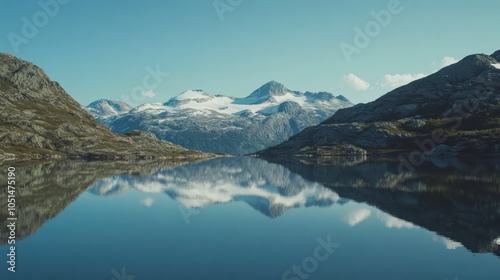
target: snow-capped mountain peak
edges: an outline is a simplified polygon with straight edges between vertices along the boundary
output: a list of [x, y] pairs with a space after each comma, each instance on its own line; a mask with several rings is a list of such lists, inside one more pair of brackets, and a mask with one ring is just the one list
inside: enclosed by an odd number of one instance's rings
[[275, 97], [284, 96], [291, 93], [283, 84], [274, 81], [270, 81], [251, 93], [248, 97], [240, 99], [238, 103], [247, 104], [256, 104], [265, 102], [269, 101], [270, 102], [276, 102]]
[[119, 101], [113, 101], [105, 99], [101, 99], [96, 101], [95, 101], [90, 104], [86, 107], [85, 106], [86, 111], [92, 115], [97, 118], [115, 116], [129, 112], [133, 108], [129, 104]]
[[184, 92], [173, 98], [171, 99], [178, 100], [203, 100], [213, 98], [211, 97], [214, 97], [207, 93], [202, 90], [188, 90]]
[[144, 104], [117, 118], [109, 118], [104, 121], [112, 130], [118, 133], [125, 133], [131, 130], [144, 130], [152, 132], [159, 138], [190, 148], [210, 152], [217, 152], [241, 155], [257, 151], [272, 145], [276, 145], [309, 126], [318, 124], [332, 115], [338, 109], [353, 106], [351, 102], [342, 97], [335, 97], [332, 93], [322, 92], [317, 93], [309, 92], [304, 93], [289, 90], [283, 85], [273, 81], [262, 86], [247, 97], [239, 98], [221, 95], [212, 95], [201, 90], [189, 90], [182, 93], [163, 104], [159, 103], [150, 103]]
[[201, 103], [206, 102], [211, 100], [215, 97], [201, 90], [188, 90], [172, 98], [163, 105], [173, 107], [177, 107], [190, 103]]

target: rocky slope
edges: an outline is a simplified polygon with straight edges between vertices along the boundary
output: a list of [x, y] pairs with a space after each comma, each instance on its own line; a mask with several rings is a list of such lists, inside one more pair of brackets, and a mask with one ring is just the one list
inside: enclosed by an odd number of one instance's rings
[[363, 156], [367, 154], [395, 152], [407, 152], [416, 151], [426, 156], [450, 156], [483, 155], [500, 156], [500, 50], [490, 56], [482, 54], [468, 56], [459, 62], [444, 68], [433, 74], [392, 91], [372, 102], [337, 111], [333, 116], [319, 125], [307, 129], [279, 145], [258, 153], [262, 156], [290, 155], [314, 157], [350, 156]]
[[216, 152], [240, 155], [254, 152], [278, 144], [307, 127], [318, 124], [326, 119], [339, 109], [354, 105], [342, 96], [336, 96], [325, 92], [315, 93], [309, 92], [303, 93], [289, 90], [283, 85], [273, 81], [264, 85], [245, 98], [237, 98], [220, 95], [212, 95], [200, 90], [189, 90], [171, 99], [163, 104], [145, 104], [133, 109], [125, 114], [116, 114], [116, 110], [106, 116], [95, 112], [95, 104], [87, 109], [96, 119], [109, 126], [113, 132], [122, 133], [137, 129], [151, 132], [160, 138], [188, 148], [211, 152]]
[[133, 131], [125, 135], [114, 134], [105, 126], [94, 120], [92, 116], [85, 112], [75, 100], [70, 97], [58, 83], [50, 80], [42, 69], [30, 63], [7, 54], [0, 54], [0, 157], [36, 158], [53, 157], [94, 158], [108, 159], [121, 158], [133, 159], [140, 158], [204, 157], [208, 155], [195, 151], [191, 151], [164, 141], [159, 141], [152, 133]]

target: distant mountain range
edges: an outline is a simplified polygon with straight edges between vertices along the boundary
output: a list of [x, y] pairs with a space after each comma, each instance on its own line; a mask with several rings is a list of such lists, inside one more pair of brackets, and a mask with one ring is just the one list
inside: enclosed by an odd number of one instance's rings
[[[50, 80], [43, 70], [31, 63], [19, 59], [11, 55], [0, 53], [0, 158], [39, 158], [62, 157], [94, 159], [118, 159], [203, 157], [214, 156], [195, 151], [191, 151], [168, 142], [158, 140], [153, 134], [139, 131], [130, 131], [125, 135], [114, 134], [105, 126], [98, 122], [90, 115], [72, 98], [65, 91], [58, 83]], [[111, 114], [113, 106], [109, 104], [109, 108], [102, 106], [95, 106], [95, 111]]]
[[433, 74], [392, 91], [372, 102], [337, 111], [333, 116], [319, 125], [308, 128], [281, 144], [256, 154], [267, 157], [280, 156], [324, 157], [341, 156], [362, 156], [373, 154], [400, 152], [412, 152], [413, 161], [420, 162], [423, 157], [450, 157], [476, 155], [500, 156], [500, 50], [491, 55], [478, 54], [469, 56], [455, 64], [448, 66]]
[[0, 157], [36, 157], [111, 158], [200, 157], [210, 156], [178, 146], [204, 151], [240, 155], [252, 153], [264, 157], [283, 156], [321, 157], [352, 156], [363, 157], [370, 154], [412, 153], [414, 161], [426, 157], [449, 157], [473, 155], [500, 156], [500, 50], [491, 55], [478, 54], [470, 56], [433, 74], [392, 91], [372, 102], [355, 106], [344, 97], [325, 92], [316, 93], [292, 91], [272, 80], [243, 99], [221, 95], [212, 95], [200, 90], [188, 90], [164, 103], [149, 103], [134, 108], [123, 102], [100, 100], [92, 103], [84, 109], [63, 90], [58, 83], [51, 81], [41, 69], [30, 63], [6, 54], [0, 54]]
[[255, 152], [280, 143], [309, 126], [318, 124], [326, 119], [339, 109], [354, 105], [343, 96], [335, 96], [331, 93], [323, 92], [316, 93], [292, 91], [279, 83], [271, 81], [244, 98], [238, 98], [221, 95], [212, 95], [201, 90], [188, 90], [162, 104], [158, 103], [148, 103], [132, 109], [126, 103], [107, 100], [96, 101], [87, 106], [86, 110], [101, 122], [109, 126], [114, 133], [125, 133], [131, 130], [144, 130], [155, 134], [158, 138], [163, 139], [187, 148], [209, 152], [226, 153], [236, 155], [241, 155]]

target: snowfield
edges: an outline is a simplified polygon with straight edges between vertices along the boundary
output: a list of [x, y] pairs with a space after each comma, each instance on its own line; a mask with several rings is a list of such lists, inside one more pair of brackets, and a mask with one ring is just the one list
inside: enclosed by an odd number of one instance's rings
[[[154, 133], [158, 138], [169, 141], [187, 148], [210, 152], [226, 153], [236, 155], [251, 153], [278, 144], [309, 126], [318, 124], [332, 115], [339, 109], [354, 105], [343, 97], [324, 92], [315, 93], [309, 92], [304, 93], [289, 90], [281, 84], [274, 82], [269, 82], [244, 98], [238, 98], [221, 95], [213, 95], [201, 90], [188, 90], [172, 98], [164, 103], [146, 103], [128, 111], [125, 107], [115, 110], [107, 109], [106, 104], [113, 102], [104, 100], [94, 102], [92, 107], [87, 107], [87, 111], [100, 121], [109, 126], [115, 133], [125, 133], [131, 130], [144, 130]], [[95, 110], [105, 106], [106, 110]]]

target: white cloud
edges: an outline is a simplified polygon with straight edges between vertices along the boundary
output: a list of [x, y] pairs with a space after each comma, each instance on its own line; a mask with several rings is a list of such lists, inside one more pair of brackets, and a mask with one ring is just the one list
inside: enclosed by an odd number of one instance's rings
[[421, 74], [397, 74], [393, 75], [387, 74], [388, 75], [384, 75], [384, 77], [381, 83], [379, 84], [385, 87], [396, 88], [407, 84], [415, 80], [421, 79], [422, 78], [426, 76], [427, 75]]
[[155, 94], [152, 90], [148, 90], [148, 91], [142, 93], [142, 96], [149, 97], [147, 98], [152, 98], [156, 97], [156, 92]]
[[360, 223], [365, 220], [369, 217], [371, 216], [371, 211], [367, 209], [359, 209], [348, 213], [348, 214], [346, 218], [347, 222], [350, 226], [354, 226]]
[[141, 204], [147, 207], [151, 207], [153, 205], [154, 201], [154, 199], [150, 197], [146, 198], [141, 201]]
[[402, 229], [404, 228], [409, 229], [415, 228], [415, 225], [411, 223], [401, 219], [395, 217], [388, 214], [384, 214], [379, 216], [379, 218], [384, 224], [387, 228], [391, 228]]
[[433, 239], [434, 242], [442, 243], [448, 250], [454, 250], [458, 248], [463, 247], [463, 246], [464, 245], [459, 242], [453, 240], [446, 237], [438, 236], [434, 236]]
[[455, 241], [448, 238], [443, 238], [443, 243], [449, 251], [450, 250], [454, 250], [458, 248], [462, 247], [464, 246], [460, 243]]
[[459, 61], [453, 57], [447, 56], [445, 57], [441, 60], [441, 66], [444, 67], [448, 66], [457, 62]]
[[349, 75], [344, 76], [344, 81], [348, 83], [351, 87], [357, 90], [367, 90], [370, 88], [370, 84], [366, 81], [360, 78], [354, 74], [353, 73], [347, 74]]

